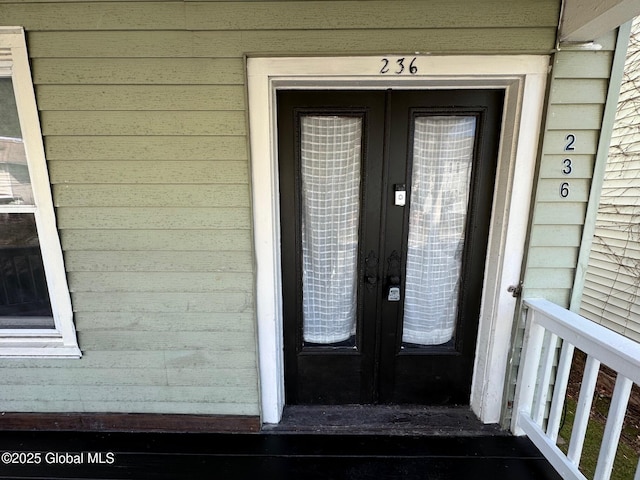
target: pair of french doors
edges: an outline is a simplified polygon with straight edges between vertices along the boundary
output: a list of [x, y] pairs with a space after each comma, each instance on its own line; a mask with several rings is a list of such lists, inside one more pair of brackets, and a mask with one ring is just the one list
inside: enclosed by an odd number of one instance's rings
[[321, 90], [314, 91], [288, 90], [277, 93], [279, 174], [286, 403], [291, 404], [369, 404], [373, 403], [468, 404], [474, 360], [496, 168], [503, 99], [503, 90]]

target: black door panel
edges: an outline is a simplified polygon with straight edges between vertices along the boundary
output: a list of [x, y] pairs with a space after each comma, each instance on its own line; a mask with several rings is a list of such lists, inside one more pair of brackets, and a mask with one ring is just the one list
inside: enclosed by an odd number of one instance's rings
[[[467, 404], [469, 399], [495, 175], [503, 93], [497, 90], [450, 91], [282, 91], [278, 93], [278, 135], [284, 317], [286, 402], [292, 404], [407, 403], [426, 404]], [[462, 217], [463, 239], [460, 243], [459, 275], [453, 277], [457, 287], [451, 291], [455, 321], [454, 335], [437, 345], [415, 344], [403, 340], [407, 263], [414, 154], [415, 125], [432, 122], [436, 129], [440, 123], [462, 124], [458, 118], [474, 124], [468, 181], [458, 182], [467, 185], [469, 198], [457, 193], [466, 203]], [[359, 183], [349, 202], [357, 196], [359, 202], [355, 264], [355, 284], [343, 294], [355, 304], [354, 336], [336, 341], [304, 341], [303, 291], [310, 272], [303, 273], [303, 234], [305, 214], [317, 206], [306, 203], [307, 163], [301, 164], [309, 155], [302, 127], [310, 118], [320, 124], [304, 131], [319, 128], [337, 118], [349, 125], [361, 125], [359, 152]], [[418, 161], [448, 165], [446, 150], [449, 137], [445, 134], [434, 150], [446, 152]], [[320, 257], [313, 268], [321, 269], [335, 260]], [[317, 208], [341, 206], [339, 201], [324, 203], [321, 197]], [[405, 205], [395, 197], [398, 191], [405, 191]], [[440, 202], [448, 193], [445, 185], [435, 201]], [[321, 171], [312, 181], [325, 181]], [[455, 249], [452, 243], [442, 251]], [[339, 212], [330, 218], [342, 219]], [[328, 272], [326, 282], [334, 278]], [[444, 207], [443, 214], [453, 214]], [[330, 186], [326, 195], [333, 195]], [[441, 260], [425, 259], [428, 263]], [[422, 262], [421, 257], [411, 265]]]

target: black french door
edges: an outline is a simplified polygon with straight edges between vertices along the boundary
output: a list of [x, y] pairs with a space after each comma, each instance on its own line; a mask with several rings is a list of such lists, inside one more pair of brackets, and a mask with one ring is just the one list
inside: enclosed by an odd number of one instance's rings
[[497, 160], [503, 97], [501, 90], [408, 90], [306, 91], [278, 91], [278, 136], [286, 403], [291, 404], [413, 403], [418, 404], [467, 404], [469, 400]]

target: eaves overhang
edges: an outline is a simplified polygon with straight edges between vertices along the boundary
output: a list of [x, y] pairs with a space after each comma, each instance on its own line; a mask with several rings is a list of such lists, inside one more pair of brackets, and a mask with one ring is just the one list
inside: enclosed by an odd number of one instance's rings
[[563, 0], [563, 4], [558, 33], [558, 43], [581, 43], [590, 42], [600, 37], [640, 14], [640, 0]]

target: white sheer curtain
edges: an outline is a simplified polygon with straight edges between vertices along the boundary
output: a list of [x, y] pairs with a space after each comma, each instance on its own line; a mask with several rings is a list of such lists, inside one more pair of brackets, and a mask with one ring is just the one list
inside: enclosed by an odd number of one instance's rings
[[345, 341], [355, 333], [356, 318], [357, 260], [359, 213], [362, 122], [360, 118], [333, 116], [309, 116], [301, 118], [302, 237], [303, 299], [303, 338], [305, 342], [325, 344]]
[[451, 116], [417, 117], [414, 127], [413, 159], [404, 307], [403, 342], [424, 345], [437, 345], [445, 343], [452, 339], [455, 329], [462, 258], [476, 123], [475, 117]]

